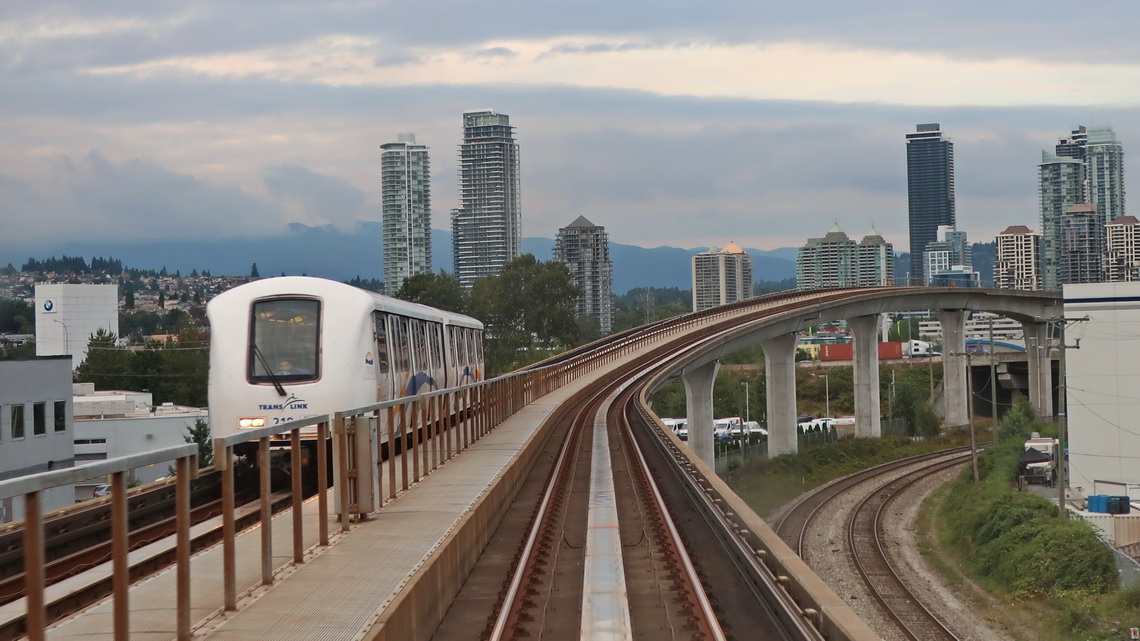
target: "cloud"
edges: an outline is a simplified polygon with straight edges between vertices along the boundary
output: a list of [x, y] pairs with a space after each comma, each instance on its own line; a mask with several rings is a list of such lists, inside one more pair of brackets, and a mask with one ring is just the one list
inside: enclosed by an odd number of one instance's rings
[[301, 222], [311, 226], [332, 225], [342, 230], [352, 230], [358, 221], [364, 218], [366, 198], [363, 192], [343, 179], [320, 174], [297, 165], [280, 165], [265, 169], [263, 181], [269, 193], [281, 201], [289, 203], [290, 221]]
[[477, 59], [514, 58], [518, 56], [519, 52], [513, 50], [507, 47], [499, 46], [483, 49], [472, 52], [471, 57]]
[[199, 238], [229, 236], [261, 235], [286, 229], [279, 206], [229, 185], [207, 182], [144, 160], [112, 161], [93, 151], [77, 159], [57, 157], [46, 180], [39, 184], [7, 176], [0, 178], [0, 214], [9, 223], [5, 235], [8, 242], [43, 242], [50, 239], [81, 238], [94, 239]]

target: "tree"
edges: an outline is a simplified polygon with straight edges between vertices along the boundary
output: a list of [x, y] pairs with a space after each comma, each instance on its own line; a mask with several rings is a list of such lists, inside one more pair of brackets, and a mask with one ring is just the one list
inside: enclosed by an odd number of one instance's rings
[[486, 367], [493, 373], [501, 373], [540, 359], [550, 353], [576, 345], [578, 338], [578, 326], [576, 320], [576, 302], [580, 291], [572, 283], [568, 266], [558, 261], [538, 261], [532, 254], [525, 254], [505, 264], [500, 274], [477, 280], [471, 292], [471, 313], [486, 324], [485, 345]]
[[255, 261], [251, 267], [250, 278], [258, 278], [260, 277], [256, 263]]
[[135, 295], [133, 291], [126, 291], [124, 298], [124, 308], [129, 310], [135, 308]]
[[467, 313], [470, 306], [469, 296], [461, 285], [457, 276], [442, 270], [437, 274], [428, 273], [415, 275], [405, 279], [399, 290], [393, 294], [396, 298], [458, 313]]
[[213, 464], [213, 443], [211, 437], [211, 431], [208, 422], [204, 419], [200, 417], [195, 419], [193, 424], [187, 427], [187, 431], [183, 437], [185, 443], [195, 443], [198, 448], [198, 465], [199, 469], [210, 468]]

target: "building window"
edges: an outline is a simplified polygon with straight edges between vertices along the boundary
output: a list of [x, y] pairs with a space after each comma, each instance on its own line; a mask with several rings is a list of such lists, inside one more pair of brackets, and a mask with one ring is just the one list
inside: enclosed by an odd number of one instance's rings
[[11, 405], [11, 434], [13, 439], [21, 439], [25, 437], [24, 414], [24, 406], [21, 404]]
[[33, 432], [34, 436], [41, 436], [46, 434], [46, 402], [38, 402], [33, 404]]
[[54, 401], [54, 428], [55, 432], [61, 432], [66, 431], [66, 401]]

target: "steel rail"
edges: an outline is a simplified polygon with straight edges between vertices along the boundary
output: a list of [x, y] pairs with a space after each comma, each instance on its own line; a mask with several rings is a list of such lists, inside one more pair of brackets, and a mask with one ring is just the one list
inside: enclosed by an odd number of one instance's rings
[[[907, 586], [887, 556], [881, 540], [884, 509], [899, 494], [931, 474], [963, 464], [969, 460], [968, 453], [920, 470], [913, 471], [882, 485], [858, 503], [847, 523], [848, 545], [854, 562], [869, 591], [907, 638], [913, 641], [932, 641], [931, 632], [944, 641], [958, 641], [958, 637], [943, 624]], [[890, 598], [885, 592], [892, 588], [901, 598]], [[876, 581], [873, 577], [885, 578], [889, 586]], [[886, 574], [872, 564], [887, 568]], [[862, 546], [858, 544], [859, 536], [864, 542], [871, 540]], [[917, 625], [925, 626], [923, 630], [916, 630]]]

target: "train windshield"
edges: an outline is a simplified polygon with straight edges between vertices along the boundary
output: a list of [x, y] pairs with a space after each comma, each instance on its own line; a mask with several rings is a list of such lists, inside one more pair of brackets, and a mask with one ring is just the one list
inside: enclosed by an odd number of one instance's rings
[[294, 383], [315, 380], [319, 377], [319, 358], [320, 302], [315, 300], [288, 299], [255, 302], [253, 306], [248, 367], [250, 381], [268, 383]]

